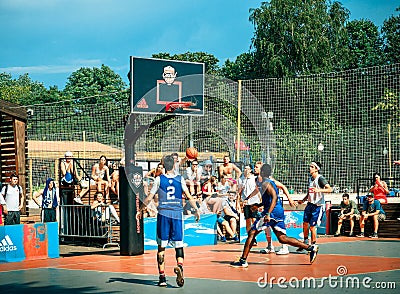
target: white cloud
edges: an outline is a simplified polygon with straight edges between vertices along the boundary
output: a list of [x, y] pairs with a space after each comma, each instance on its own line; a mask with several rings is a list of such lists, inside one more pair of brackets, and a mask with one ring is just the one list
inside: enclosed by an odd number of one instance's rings
[[82, 67], [100, 67], [103, 62], [97, 59], [89, 60], [79, 59], [81, 60], [75, 60], [72, 64], [66, 65], [48, 65], [26, 66], [15, 66], [0, 68], [0, 72], [5, 72], [13, 74], [25, 74], [23, 73], [37, 74], [39, 73], [42, 74], [68, 73], [69, 74], [77, 70]]

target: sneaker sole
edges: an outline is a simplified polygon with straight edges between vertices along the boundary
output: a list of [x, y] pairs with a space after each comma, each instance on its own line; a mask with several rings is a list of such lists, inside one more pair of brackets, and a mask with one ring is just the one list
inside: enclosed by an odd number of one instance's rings
[[290, 253], [288, 252], [276, 252], [276, 255], [287, 255]]
[[231, 267], [238, 268], [248, 268], [248, 264], [246, 265], [234, 265], [230, 264]]
[[165, 282], [161, 282], [163, 283], [159, 283], [158, 286], [161, 287], [167, 287], [167, 283]]
[[259, 253], [264, 254], [271, 254], [276, 252], [274, 251], [268, 251], [264, 249], [263, 249], [259, 251], [261, 252]]
[[318, 246], [316, 251], [314, 251], [314, 255], [312, 259], [310, 261], [311, 264], [315, 261], [319, 250], [319, 248]]
[[184, 283], [183, 271], [182, 270], [179, 266], [178, 266], [174, 268], [174, 273], [177, 275], [176, 282], [179, 287], [183, 287]]

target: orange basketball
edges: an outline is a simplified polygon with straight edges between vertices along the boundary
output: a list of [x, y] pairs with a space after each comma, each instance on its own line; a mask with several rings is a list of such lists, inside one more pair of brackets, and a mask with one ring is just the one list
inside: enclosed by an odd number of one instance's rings
[[198, 152], [196, 148], [194, 147], [190, 147], [186, 149], [186, 156], [187, 158], [192, 160], [197, 159], [198, 155]]

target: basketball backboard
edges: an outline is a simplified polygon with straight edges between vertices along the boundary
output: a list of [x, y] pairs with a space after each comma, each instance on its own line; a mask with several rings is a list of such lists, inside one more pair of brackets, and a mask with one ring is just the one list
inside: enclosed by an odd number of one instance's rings
[[163, 113], [182, 115], [203, 115], [204, 105], [204, 64], [191, 62], [159, 59], [134, 57], [130, 56], [130, 69], [131, 113], [141, 113], [156, 114]]

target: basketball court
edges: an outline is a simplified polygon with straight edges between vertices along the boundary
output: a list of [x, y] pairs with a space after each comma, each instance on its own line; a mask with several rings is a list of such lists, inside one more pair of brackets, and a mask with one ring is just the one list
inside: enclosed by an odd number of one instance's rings
[[308, 255], [295, 252], [295, 247], [290, 247], [291, 254], [282, 256], [273, 254], [267, 255], [258, 253], [262, 244], [253, 248], [248, 259], [249, 267], [246, 269], [230, 267], [229, 262], [240, 256], [244, 245], [237, 243], [185, 248], [185, 284], [183, 288], [177, 288], [173, 272], [175, 251], [167, 248], [166, 261], [167, 288], [157, 287], [158, 276], [155, 251], [146, 251], [143, 255], [133, 256], [120, 256], [118, 249], [110, 249], [106, 250], [94, 248], [81, 253], [78, 248], [62, 245], [61, 258], [0, 264], [0, 293], [43, 293], [54, 289], [58, 293], [169, 293], [177, 291], [181, 293], [265, 293], [272, 290], [281, 293], [315, 293], [336, 293], [341, 290], [347, 293], [364, 293], [372, 289], [378, 293], [397, 293], [400, 283], [398, 279], [400, 272], [400, 239], [379, 239], [339, 237], [340, 238], [320, 237], [318, 241], [321, 249], [314, 264], [310, 265]]

